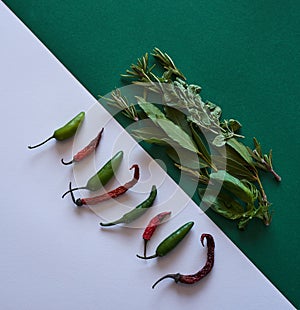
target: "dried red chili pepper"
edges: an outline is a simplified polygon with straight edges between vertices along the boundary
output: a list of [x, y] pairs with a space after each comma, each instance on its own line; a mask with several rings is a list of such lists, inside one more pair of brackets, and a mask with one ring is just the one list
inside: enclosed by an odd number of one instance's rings
[[202, 234], [200, 239], [203, 246], [204, 246], [203, 242], [204, 238], [206, 238], [208, 251], [207, 252], [207, 260], [205, 266], [200, 270], [196, 273], [191, 275], [183, 275], [179, 273], [173, 274], [168, 274], [164, 276], [154, 283], [152, 287], [153, 288], [161, 281], [164, 279], [168, 278], [172, 278], [177, 283], [179, 282], [187, 284], [193, 284], [199, 281], [207, 275], [208, 275], [211, 270], [212, 270], [214, 263], [214, 255], [215, 243], [213, 237], [209, 234]]
[[101, 130], [95, 138], [86, 146], [75, 155], [74, 155], [72, 160], [68, 162], [64, 162], [64, 161], [62, 158], [61, 161], [64, 165], [69, 165], [75, 162], [78, 162], [82, 160], [92, 153], [98, 146], [104, 129], [103, 127]]
[[110, 199], [115, 198], [123, 194], [137, 183], [139, 179], [139, 166], [135, 163], [129, 170], [134, 169], [134, 175], [132, 180], [128, 182], [121, 186], [120, 186], [113, 190], [103, 194], [94, 197], [82, 198], [75, 199], [73, 192], [72, 193], [71, 182], [69, 184], [71, 196], [73, 201], [77, 206], [88, 205], [95, 205], [106, 200]]
[[144, 245], [144, 257], [146, 257], [146, 249], [148, 241], [150, 240], [155, 231], [159, 224], [161, 224], [166, 217], [170, 216], [171, 212], [169, 211], [167, 212], [162, 212], [158, 214], [150, 220], [144, 231], [143, 235]]

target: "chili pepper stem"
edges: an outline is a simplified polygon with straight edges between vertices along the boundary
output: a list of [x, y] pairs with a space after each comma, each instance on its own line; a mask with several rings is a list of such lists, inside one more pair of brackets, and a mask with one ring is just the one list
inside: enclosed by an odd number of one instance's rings
[[50, 140], [54, 138], [53, 134], [52, 136], [48, 138], [42, 142], [36, 145], [32, 146], [28, 146], [29, 149], [33, 149], [38, 147], [44, 144]]
[[104, 227], [108, 226], [112, 226], [122, 223], [121, 219], [119, 222], [118, 220], [113, 222], [103, 223], [101, 221], [100, 225]]
[[78, 187], [76, 188], [71, 188], [62, 195], [62, 199], [63, 198], [69, 193], [71, 193], [76, 190], [82, 189], [86, 189], [86, 187]]
[[74, 204], [79, 207], [83, 205], [83, 203], [81, 199], [79, 197], [76, 201], [73, 193], [71, 190], [72, 189], [71, 184], [71, 183], [70, 181], [69, 186], [70, 190], [69, 191], [71, 195], [72, 200]]
[[70, 162], [66, 162], [62, 159], [64, 158], [61, 159], [62, 164], [67, 165], [69, 165], [73, 163], [73, 160], [69, 161]]
[[179, 281], [181, 274], [179, 273], [176, 274], [168, 274], [164, 276], [159, 279], [152, 285], [152, 289], [154, 289], [157, 284], [163, 280], [167, 278], [170, 278], [174, 280], [176, 284]]
[[141, 256], [138, 254], [136, 254], [137, 257], [143, 259], [147, 260], [148, 259], [152, 259], [158, 257], [158, 256], [159, 255], [155, 254], [151, 256], [145, 257], [147, 256]]
[[144, 239], [144, 257], [146, 257], [147, 246], [148, 240]]

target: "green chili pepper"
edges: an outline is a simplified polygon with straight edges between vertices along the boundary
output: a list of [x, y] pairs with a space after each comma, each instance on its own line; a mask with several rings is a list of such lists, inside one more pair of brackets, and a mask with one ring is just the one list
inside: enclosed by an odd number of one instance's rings
[[59, 141], [62, 141], [74, 136], [78, 128], [82, 122], [85, 116], [85, 112], [81, 112], [78, 114], [71, 120], [66, 124], [58, 129], [54, 131], [53, 135], [42, 142], [36, 145], [27, 147], [30, 149], [36, 148], [44, 144], [53, 138]]
[[165, 256], [167, 254], [172, 250], [181, 242], [191, 229], [193, 227], [194, 223], [195, 222], [191, 221], [183, 225], [175, 231], [172, 233], [159, 244], [154, 255], [146, 257], [138, 255], [136, 256], [142, 259], [151, 259], [153, 258]]
[[112, 226], [118, 224], [123, 223], [127, 224], [132, 222], [143, 215], [147, 210], [149, 208], [152, 206], [155, 199], [157, 195], [157, 190], [155, 185], [153, 185], [151, 191], [151, 192], [148, 198], [140, 204], [134, 209], [126, 213], [119, 219], [115, 221], [107, 223], [100, 223], [101, 226]]
[[86, 185], [82, 187], [72, 188], [70, 189], [62, 195], [62, 199], [67, 194], [76, 190], [83, 189], [87, 189], [91, 191], [95, 191], [99, 190], [102, 186], [106, 185], [111, 178], [113, 177], [121, 162], [123, 158], [123, 151], [119, 151], [95, 174], [89, 179]]

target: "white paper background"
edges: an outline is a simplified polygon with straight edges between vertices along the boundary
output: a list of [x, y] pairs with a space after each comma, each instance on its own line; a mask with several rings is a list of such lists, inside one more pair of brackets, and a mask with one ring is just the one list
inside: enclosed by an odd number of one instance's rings
[[[88, 209], [76, 209], [68, 198], [62, 200], [61, 195], [67, 188], [69, 181], [74, 179], [72, 167], [61, 166], [60, 160], [63, 156], [67, 161], [72, 154], [73, 140], [57, 143], [53, 140], [39, 149], [29, 151], [26, 145], [36, 143], [51, 135], [54, 129], [59, 127], [81, 110], [87, 111], [95, 104], [95, 100], [1, 2], [0, 7], [0, 97], [2, 116], [0, 124], [1, 136], [1, 206], [0, 211], [1, 225], [0, 242], [1, 246], [0, 267], [0, 309], [56, 310], [65, 309], [161, 309], [181, 309], [185, 307], [192, 309], [292, 309], [293, 307], [209, 219], [191, 200], [181, 213], [166, 224], [161, 226], [149, 244], [148, 253], [153, 253], [158, 243], [167, 235], [186, 221], [195, 220], [195, 226], [184, 241], [166, 257], [149, 261], [139, 260], [134, 254], [142, 252], [143, 244], [141, 236], [143, 230], [138, 228], [115, 227], [103, 230], [99, 228], [100, 218]], [[200, 245], [199, 239], [202, 232], [211, 233], [216, 239], [216, 259], [214, 268], [210, 275], [194, 286], [175, 284], [171, 279], [163, 281], [152, 291], [151, 286], [158, 278], [169, 272], [194, 273], [204, 264], [207, 250]], [[126, 180], [131, 177], [126, 160], [120, 172], [120, 179]], [[103, 161], [109, 154], [104, 152], [108, 138], [104, 138], [99, 149]], [[163, 175], [163, 187], [170, 188], [175, 185], [169, 176]], [[149, 161], [148, 155], [138, 150], [141, 163]], [[115, 123], [114, 129], [121, 132], [121, 127]], [[184, 201], [186, 197], [182, 191], [180, 195]], [[161, 190], [162, 199], [167, 192]]]

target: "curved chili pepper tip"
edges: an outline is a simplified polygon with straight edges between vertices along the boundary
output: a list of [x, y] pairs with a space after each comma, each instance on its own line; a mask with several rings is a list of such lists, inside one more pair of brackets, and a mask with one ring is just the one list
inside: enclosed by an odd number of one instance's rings
[[79, 197], [76, 201], [74, 195], [72, 191], [71, 182], [69, 182], [69, 189], [70, 189], [69, 191], [71, 195], [72, 200], [74, 204], [79, 207], [83, 205], [83, 203], [81, 199]]
[[181, 274], [179, 273], [175, 273], [177, 274], [168, 274], [164, 276], [159, 279], [152, 285], [152, 289], [154, 289], [157, 284], [163, 280], [167, 278], [172, 278], [175, 282], [176, 283], [178, 282], [181, 276]]
[[63, 199], [68, 193], [71, 193], [76, 190], [82, 189], [86, 189], [86, 187], [78, 187], [76, 188], [69, 188], [69, 190], [65, 192], [62, 196]]
[[44, 144], [53, 138], [55, 137], [53, 136], [52, 136], [48, 138], [42, 142], [36, 145], [32, 146], [28, 146], [29, 149], [33, 149], [38, 147]]
[[159, 255], [155, 254], [151, 256], [147, 256], [147, 257], [139, 255], [140, 254], [136, 254], [137, 257], [141, 259], [146, 259], [144, 260], [149, 259], [150, 259], [158, 257], [158, 256]]
[[67, 165], [69, 165], [73, 163], [73, 160], [69, 161], [70, 162], [66, 162], [62, 159], [64, 158], [61, 159], [62, 164]]

